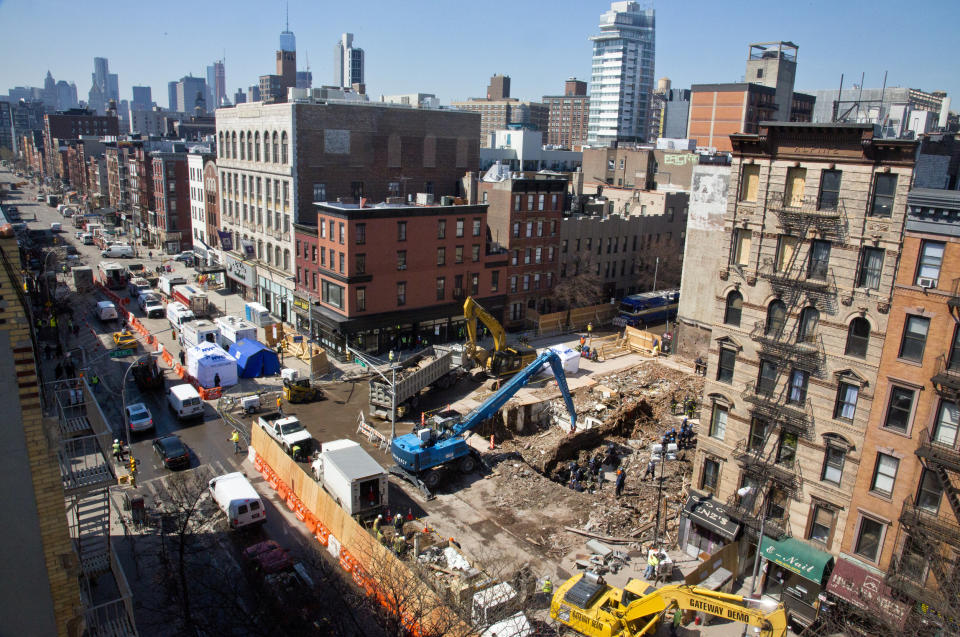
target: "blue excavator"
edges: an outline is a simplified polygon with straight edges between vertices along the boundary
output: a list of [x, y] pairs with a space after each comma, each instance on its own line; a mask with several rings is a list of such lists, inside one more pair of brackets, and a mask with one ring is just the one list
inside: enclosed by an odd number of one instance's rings
[[538, 356], [534, 361], [503, 384], [501, 388], [465, 416], [435, 417], [429, 426], [416, 429], [411, 433], [396, 437], [391, 444], [391, 453], [397, 465], [390, 468], [391, 473], [416, 485], [428, 500], [433, 497], [432, 492], [441, 484], [443, 470], [455, 468], [464, 473], [470, 473], [477, 469], [480, 461], [479, 455], [466, 441], [464, 435], [492, 416], [521, 388], [527, 384], [547, 363], [551, 367], [569, 413], [572, 427], [576, 425], [576, 414], [563, 369], [562, 362], [557, 353], [548, 349]]

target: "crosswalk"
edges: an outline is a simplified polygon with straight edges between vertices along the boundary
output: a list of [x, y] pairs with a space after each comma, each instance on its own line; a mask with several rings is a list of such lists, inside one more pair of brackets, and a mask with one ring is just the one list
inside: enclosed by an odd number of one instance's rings
[[216, 460], [190, 469], [168, 474], [138, 483], [137, 487], [143, 495], [148, 509], [160, 510], [173, 506], [181, 506], [188, 504], [184, 501], [193, 498], [198, 502], [203, 498], [207, 497], [206, 485], [214, 477], [235, 471], [236, 469], [226, 466], [223, 462]]

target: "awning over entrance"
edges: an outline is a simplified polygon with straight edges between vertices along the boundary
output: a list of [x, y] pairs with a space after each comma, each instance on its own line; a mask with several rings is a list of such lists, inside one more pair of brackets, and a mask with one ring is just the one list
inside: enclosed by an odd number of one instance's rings
[[892, 595], [892, 589], [884, 583], [882, 575], [870, 571], [844, 559], [838, 559], [826, 587], [828, 592], [863, 610], [876, 611], [888, 623], [898, 628], [902, 628], [910, 612], [910, 605], [894, 599]]
[[764, 536], [761, 545], [761, 557], [777, 564], [790, 571], [818, 584], [822, 582], [826, 570], [833, 560], [833, 556], [793, 538], [785, 538], [781, 540], [775, 540]]
[[731, 520], [724, 505], [707, 496], [691, 495], [686, 502], [684, 509], [684, 515], [697, 524], [715, 532], [728, 540], [734, 540], [741, 526], [737, 523]]

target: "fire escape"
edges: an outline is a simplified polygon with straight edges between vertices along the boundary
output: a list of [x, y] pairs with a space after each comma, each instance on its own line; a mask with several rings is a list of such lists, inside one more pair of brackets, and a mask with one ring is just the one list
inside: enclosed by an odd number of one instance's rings
[[[888, 569], [886, 579], [891, 586], [919, 601], [923, 601], [938, 609], [955, 611], [957, 595], [960, 590], [960, 450], [954, 436], [939, 436], [934, 429], [926, 429], [915, 452], [925, 469], [936, 475], [950, 508], [949, 512], [942, 511], [940, 506], [912, 497], [904, 502], [899, 519], [901, 524], [896, 542], [897, 552]], [[937, 359], [931, 381], [939, 400], [949, 401], [960, 406], [960, 356], [954, 351], [949, 355], [941, 354]], [[953, 291], [947, 302], [950, 311], [956, 318], [960, 308], [960, 278], [953, 281]], [[932, 573], [937, 583], [937, 590], [926, 584], [928, 573]]]
[[70, 536], [78, 559], [84, 621], [88, 635], [100, 637], [119, 637], [136, 636], [131, 593], [124, 574], [111, 543], [110, 486], [117, 484], [110, 454], [112, 435], [105, 418], [85, 381], [74, 379], [51, 384], [56, 423], [50, 429], [60, 471]]
[[[823, 377], [826, 352], [818, 329], [819, 315], [837, 312], [837, 287], [828, 258], [818, 258], [807, 239], [818, 239], [838, 243], [843, 241], [846, 225], [842, 199], [828, 205], [814, 197], [788, 197], [780, 191], [767, 197], [766, 212], [776, 215], [784, 234], [794, 237], [796, 242], [790, 249], [778, 244], [776, 257], [761, 260], [758, 276], [768, 282], [775, 297], [783, 304], [781, 316], [768, 315], [767, 319], [755, 323], [750, 335], [756, 344], [762, 361], [758, 379], [745, 387], [743, 396], [751, 416], [751, 427], [748, 437], [736, 443], [733, 455], [748, 480], [758, 487], [758, 494], [742, 498], [735, 494], [727, 501], [732, 513], [754, 532], [759, 530], [761, 499], [767, 508], [766, 534], [778, 539], [790, 533], [788, 499], [800, 499], [803, 479], [796, 455], [800, 439], [813, 440], [814, 421], [810, 399], [806, 396], [809, 377]], [[791, 382], [796, 374], [804, 381], [802, 385]], [[778, 500], [783, 517], [776, 516]]]

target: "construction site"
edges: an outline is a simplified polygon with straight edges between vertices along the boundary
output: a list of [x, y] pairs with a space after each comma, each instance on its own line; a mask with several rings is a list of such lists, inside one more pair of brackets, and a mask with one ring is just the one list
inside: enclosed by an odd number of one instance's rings
[[[548, 604], [536, 595], [545, 580], [561, 583], [581, 572], [601, 574], [612, 587], [643, 575], [647, 550], [654, 544], [668, 548], [676, 543], [679, 515], [686, 500], [703, 382], [686, 363], [655, 355], [656, 336], [629, 327], [625, 332], [583, 341], [578, 335], [553, 341], [550, 348], [564, 353], [565, 381], [576, 415], [573, 429], [560, 383], [548, 373], [526, 380], [493, 415], [465, 434], [466, 442], [481, 462], [474, 472], [446, 471], [433, 489], [391, 476], [383, 525], [370, 518], [357, 520], [370, 537], [385, 531], [384, 545], [391, 546], [400, 533], [406, 538], [408, 552], [417, 555], [415, 575], [448, 599], [467, 600], [495, 582], [510, 582], [514, 609], [522, 610], [530, 624], [549, 631]], [[503, 387], [506, 379], [493, 379], [465, 368], [460, 352], [437, 348], [402, 369], [394, 382], [404, 404], [397, 404], [395, 424], [390, 418], [391, 403], [384, 405], [375, 372], [322, 385], [323, 400], [288, 406], [283, 414], [296, 416], [320, 447], [329, 440], [355, 440], [385, 469], [391, 466], [390, 440], [418, 430], [435, 415], [472, 414]], [[656, 450], [669, 430], [679, 431], [686, 420], [694, 433], [678, 448]], [[414, 397], [402, 394], [405, 380], [417, 374], [429, 374], [429, 386]], [[262, 455], [257, 436], [253, 435], [253, 448]], [[403, 522], [386, 530], [399, 513]], [[309, 472], [308, 460], [303, 458], [299, 468]], [[584, 345], [595, 356], [580, 356]]]

